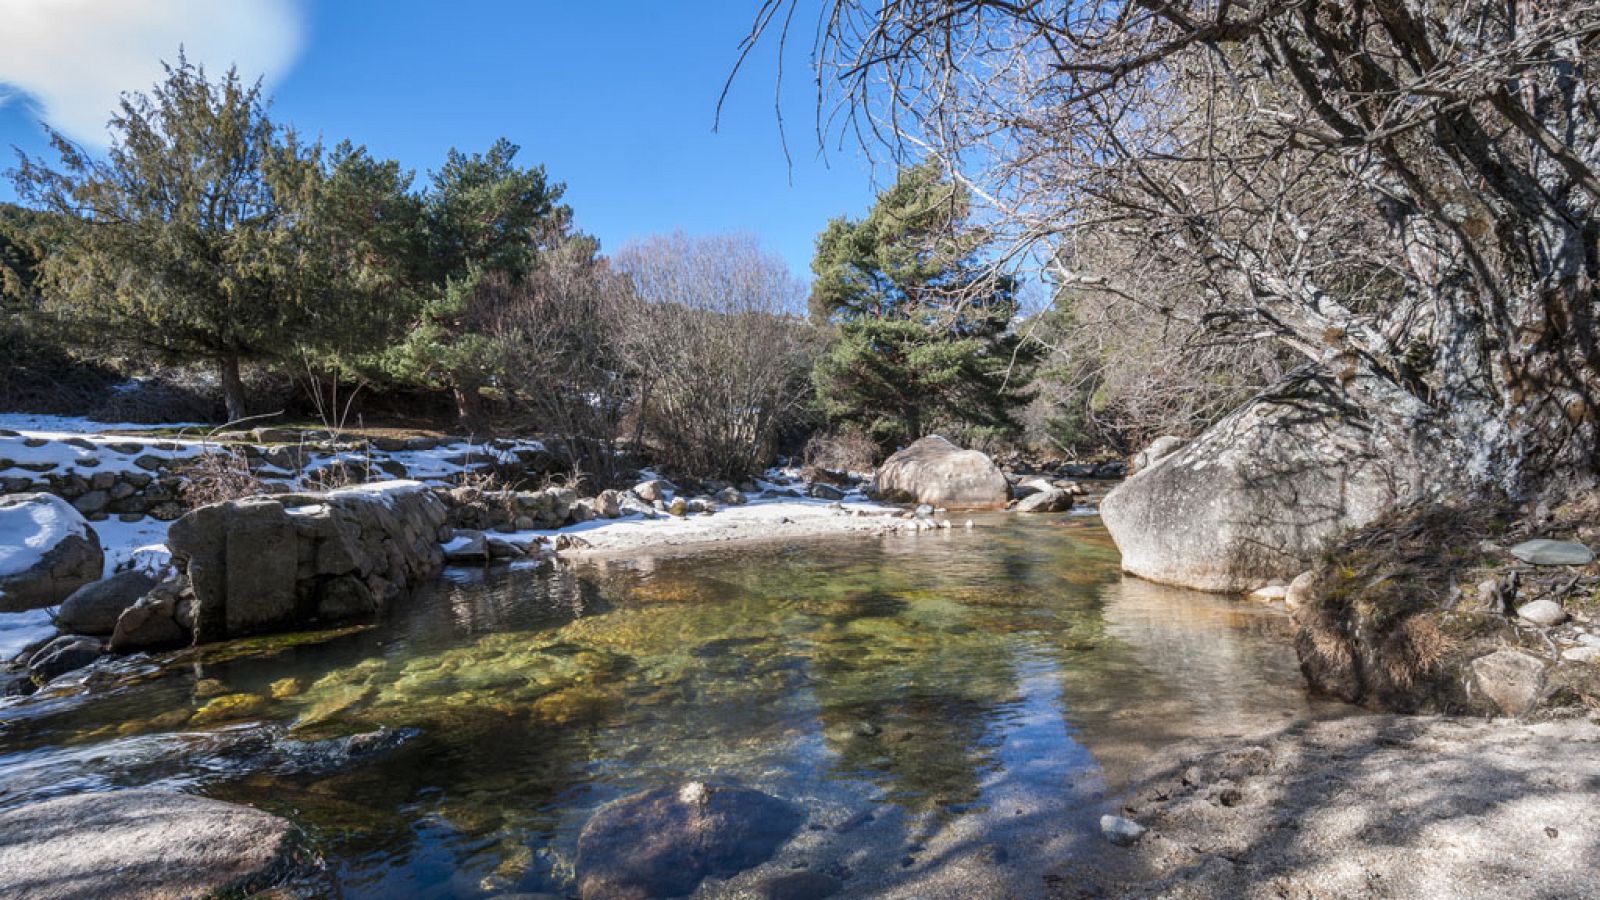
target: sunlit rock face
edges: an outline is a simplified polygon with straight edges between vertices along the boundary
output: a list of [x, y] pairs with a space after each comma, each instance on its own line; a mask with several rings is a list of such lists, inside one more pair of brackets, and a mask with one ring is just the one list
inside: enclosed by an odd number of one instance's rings
[[948, 508], [999, 508], [1005, 506], [1010, 496], [1010, 487], [1002, 472], [988, 456], [978, 451], [962, 449], [941, 436], [930, 435], [891, 455], [877, 470], [874, 481], [876, 496], [892, 502], [910, 502]]
[[1103, 521], [1119, 546], [1124, 571], [1156, 582], [1208, 591], [1243, 592], [1274, 582], [1285, 582], [1305, 570], [1330, 540], [1353, 528], [1366, 524], [1414, 496], [1420, 470], [1408, 451], [1366, 419], [1334, 380], [1304, 373], [1259, 396], [1190, 442], [1136, 474], [1106, 496], [1100, 508]]
[[344, 621], [373, 616], [410, 586], [437, 573], [444, 561], [440, 541], [449, 537], [445, 506], [430, 490], [415, 482], [384, 482], [309, 496], [263, 497], [215, 504], [194, 510], [172, 525], [167, 542], [194, 595], [193, 627], [195, 640], [202, 643], [311, 624]]

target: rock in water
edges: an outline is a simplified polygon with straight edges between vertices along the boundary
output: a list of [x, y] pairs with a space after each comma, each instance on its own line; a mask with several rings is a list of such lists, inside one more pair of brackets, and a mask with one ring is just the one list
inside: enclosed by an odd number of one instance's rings
[[1053, 513], [1069, 510], [1073, 505], [1073, 497], [1068, 491], [1053, 487], [1042, 490], [1038, 490], [1021, 499], [1015, 507], [1017, 512]]
[[67, 632], [96, 635], [108, 635], [112, 633], [122, 613], [155, 587], [158, 582], [145, 571], [133, 569], [81, 587], [65, 599], [57, 615], [58, 627]]
[[1535, 539], [1518, 544], [1510, 549], [1510, 553], [1519, 560], [1534, 565], [1587, 565], [1595, 560], [1595, 554], [1586, 546], [1578, 542], [1541, 539]]
[[1100, 820], [1100, 828], [1103, 836], [1110, 842], [1119, 846], [1130, 846], [1138, 842], [1146, 832], [1145, 828], [1139, 824], [1125, 818], [1108, 815], [1103, 815]]
[[694, 783], [681, 787], [667, 787], [631, 795], [600, 809], [585, 825], [579, 839], [576, 872], [582, 900], [629, 900], [690, 894], [706, 876], [726, 878], [768, 859], [798, 828], [805, 817], [795, 805], [750, 789], [734, 787], [710, 787]]
[[0, 896], [92, 900], [111, 897], [176, 898], [248, 893], [268, 887], [295, 869], [298, 844], [294, 827], [285, 819], [248, 807], [165, 791], [133, 790], [80, 794], [27, 805], [0, 814]]
[[1121, 552], [1124, 571], [1160, 583], [1218, 592], [1244, 592], [1263, 584], [1286, 582], [1308, 568], [1328, 542], [1347, 531], [1369, 523], [1406, 500], [1420, 475], [1405, 448], [1360, 416], [1359, 408], [1333, 378], [1304, 372], [1253, 399], [1188, 444], [1153, 463], [1109, 493], [1099, 506], [1103, 521]]
[[876, 471], [874, 479], [876, 496], [890, 502], [912, 502], [944, 508], [1002, 508], [1010, 498], [1010, 486], [1002, 472], [986, 454], [972, 450], [964, 450], [939, 435], [930, 435], [891, 455]]
[[84, 585], [100, 578], [105, 560], [98, 537], [81, 514], [60, 497], [45, 493], [23, 493], [0, 497], [0, 612], [17, 612], [55, 605]]

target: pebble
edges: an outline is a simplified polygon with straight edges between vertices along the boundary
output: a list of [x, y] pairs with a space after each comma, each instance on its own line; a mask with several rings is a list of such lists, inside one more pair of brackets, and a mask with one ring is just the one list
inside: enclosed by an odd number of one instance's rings
[[1539, 599], [1520, 606], [1517, 610], [1519, 617], [1530, 623], [1543, 627], [1551, 627], [1560, 624], [1566, 620], [1567, 614], [1560, 604], [1548, 599]]
[[1102, 835], [1110, 842], [1119, 846], [1131, 846], [1139, 841], [1146, 832], [1145, 828], [1137, 823], [1121, 817], [1108, 815], [1103, 815], [1100, 820], [1100, 827]]

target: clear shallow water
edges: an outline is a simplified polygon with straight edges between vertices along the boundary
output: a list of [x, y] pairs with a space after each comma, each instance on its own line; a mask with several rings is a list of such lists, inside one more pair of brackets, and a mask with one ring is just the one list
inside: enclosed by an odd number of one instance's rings
[[[300, 637], [245, 642], [91, 676], [91, 690], [0, 707], [0, 807], [81, 790], [158, 783], [284, 812], [308, 828], [329, 864], [318, 885], [344, 896], [487, 896], [507, 890], [569, 892], [578, 831], [596, 806], [633, 791], [694, 780], [750, 786], [801, 804], [810, 823], [769, 867], [830, 866], [853, 892], [871, 892], [924, 877], [938, 865], [998, 839], [1018, 852], [1060, 853], [1091, 832], [1122, 779], [1148, 749], [1185, 736], [1231, 731], [1311, 712], [1277, 612], [1121, 578], [1114, 549], [1092, 519], [993, 517], [974, 530], [725, 549], [678, 557], [483, 572], [452, 571], [378, 627], [307, 641]], [[406, 738], [391, 749], [342, 756], [340, 738], [384, 727]], [[747, 887], [759, 872], [702, 887], [708, 895]]]

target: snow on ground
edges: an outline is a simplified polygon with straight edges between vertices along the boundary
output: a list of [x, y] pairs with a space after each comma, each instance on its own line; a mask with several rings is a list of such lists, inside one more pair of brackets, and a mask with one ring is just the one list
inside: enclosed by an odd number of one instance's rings
[[19, 431], [36, 431], [65, 433], [69, 435], [94, 434], [110, 431], [138, 431], [154, 429], [189, 428], [205, 428], [201, 423], [164, 423], [159, 425], [128, 423], [113, 423], [101, 422], [82, 417], [21, 413], [0, 413], [0, 429]]
[[519, 545], [564, 534], [579, 538], [589, 546], [578, 545], [562, 552], [566, 557], [591, 557], [654, 551], [705, 544], [813, 537], [842, 534], [878, 534], [904, 524], [893, 517], [900, 509], [869, 502], [846, 502], [837, 507], [825, 500], [780, 497], [754, 499], [745, 505], [721, 507], [712, 515], [692, 514], [682, 518], [661, 514], [650, 520], [637, 515], [615, 520], [598, 519], [556, 530], [523, 531], [493, 536]]
[[164, 543], [169, 524], [151, 517], [146, 517], [134, 522], [125, 522], [115, 519], [108, 519], [90, 524], [100, 538], [105, 557], [104, 575], [109, 576], [119, 569], [142, 568], [155, 574], [167, 566], [170, 556]]
[[[20, 437], [0, 437], [0, 455], [16, 466], [54, 464], [58, 473], [75, 472], [86, 477], [100, 471], [124, 472], [138, 471], [135, 460], [146, 455], [167, 459], [191, 458], [202, 453], [207, 442], [198, 438], [177, 438], [163, 437], [150, 441], [127, 435], [88, 434], [60, 431], [19, 430]], [[30, 442], [45, 442], [35, 446], [29, 446]]]
[[0, 614], [0, 660], [8, 660], [29, 646], [52, 636], [56, 631], [50, 609], [38, 609], [25, 612]]

